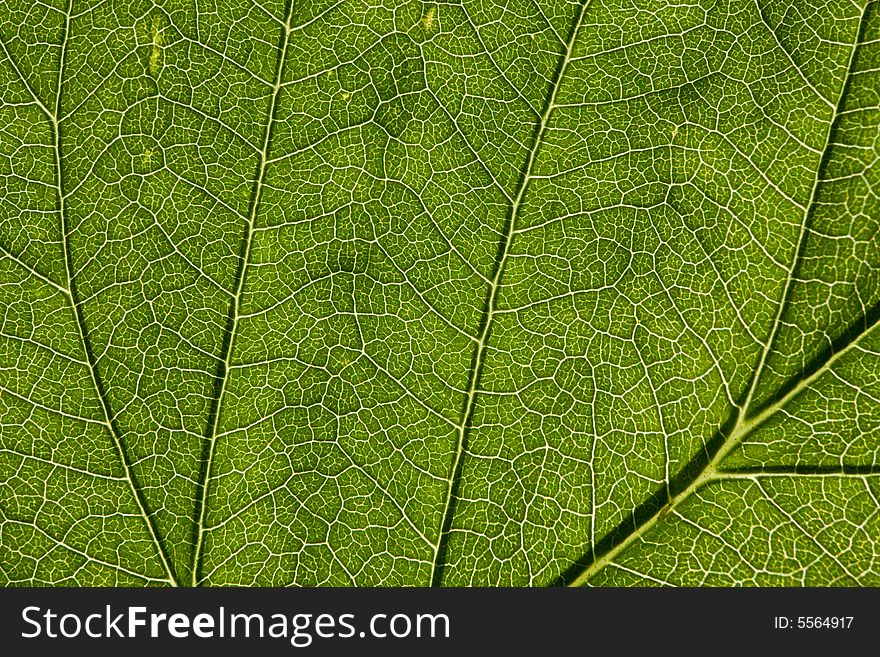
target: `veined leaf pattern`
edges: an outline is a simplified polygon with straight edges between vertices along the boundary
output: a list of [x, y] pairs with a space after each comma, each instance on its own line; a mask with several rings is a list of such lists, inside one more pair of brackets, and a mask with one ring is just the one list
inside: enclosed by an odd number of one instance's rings
[[466, 0], [443, 2], [360, 0], [6, 0], [0, 26], [0, 580], [7, 585], [876, 585], [880, 580], [880, 91], [880, 4], [875, 0], [794, 1]]

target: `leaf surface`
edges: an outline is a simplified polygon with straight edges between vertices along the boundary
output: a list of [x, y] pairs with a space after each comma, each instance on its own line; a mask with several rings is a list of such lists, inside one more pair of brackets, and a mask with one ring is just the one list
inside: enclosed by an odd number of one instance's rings
[[8, 3], [0, 24], [0, 438], [0, 578], [6, 585], [552, 585], [877, 585], [880, 581], [880, 238], [880, 4], [875, 0], [817, 2], [470, 0], [455, 2], [58, 0]]

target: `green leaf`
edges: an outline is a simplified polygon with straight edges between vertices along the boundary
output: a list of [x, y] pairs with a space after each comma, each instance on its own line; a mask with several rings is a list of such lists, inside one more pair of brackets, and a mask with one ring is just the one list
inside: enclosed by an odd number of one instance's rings
[[463, 2], [7, 0], [0, 21], [0, 581], [8, 585], [205, 585], [880, 584], [880, 5], [876, 0], [785, 1], [467, 0]]

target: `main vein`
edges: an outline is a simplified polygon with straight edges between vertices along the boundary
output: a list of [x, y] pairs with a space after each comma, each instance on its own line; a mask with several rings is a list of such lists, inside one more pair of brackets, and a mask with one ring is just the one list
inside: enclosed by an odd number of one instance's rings
[[788, 307], [793, 286], [810, 230], [809, 225], [830, 148], [833, 142], [837, 121], [850, 81], [857, 51], [860, 45], [869, 2], [862, 10], [856, 32], [856, 38], [850, 50], [846, 71], [826, 132], [819, 162], [807, 204], [804, 209], [794, 256], [786, 277], [768, 336], [762, 347], [742, 405], [732, 411], [735, 419], [732, 426], [701, 468], [694, 472], [689, 480], [668, 497], [667, 501], [625, 535], [613, 543], [609, 549], [595, 558], [570, 582], [571, 587], [583, 585], [617, 556], [706, 483], [724, 477], [719, 469], [722, 462], [743, 440], [810, 385], [875, 329], [880, 322], [866, 325], [862, 331], [835, 351], [813, 372], [805, 376], [784, 395], [762, 410], [753, 411], [754, 396], [779, 333], [784, 313]]
[[169, 583], [176, 586], [177, 580], [169, 559], [132, 468], [130, 459], [119, 429], [113, 419], [113, 415], [108, 398], [98, 371], [85, 321], [82, 304], [79, 299], [70, 245], [70, 228], [67, 217], [62, 169], [62, 128], [60, 124], [64, 71], [72, 10], [72, 0], [68, 0], [65, 10], [64, 23], [56, 88], [55, 107], [48, 114], [52, 134], [55, 166], [57, 205], [61, 225], [63, 254], [67, 281], [68, 296], [74, 315], [78, 335], [85, 353], [87, 367], [91, 381], [101, 405], [104, 423], [111, 436], [124, 471], [125, 477], [152, 542], [160, 559]]
[[441, 585], [446, 555], [446, 547], [454, 515], [463, 457], [467, 450], [468, 438], [475, 410], [479, 383], [485, 360], [502, 277], [519, 216], [537, 158], [547, 130], [566, 71], [571, 60], [571, 55], [591, 0], [583, 0], [571, 28], [543, 109], [533, 134], [533, 139], [503, 228], [492, 275], [490, 279], [485, 301], [474, 355], [470, 371], [461, 421], [456, 427], [457, 441], [450, 478], [447, 483], [442, 522], [432, 561], [431, 585]]
[[203, 449], [194, 510], [194, 546], [191, 573], [191, 584], [196, 587], [200, 582], [200, 570], [203, 556], [208, 495], [217, 440], [217, 432], [224, 394], [228, 383], [231, 360], [240, 312], [242, 295], [253, 239], [255, 224], [260, 204], [266, 172], [268, 168], [270, 142], [282, 84], [285, 60], [291, 31], [290, 23], [292, 15], [293, 0], [287, 0], [284, 19], [280, 36], [271, 97], [268, 108], [261, 149], [252, 187], [244, 234], [241, 241], [233, 298], [231, 302], [223, 337], [220, 359], [215, 377], [215, 385]]

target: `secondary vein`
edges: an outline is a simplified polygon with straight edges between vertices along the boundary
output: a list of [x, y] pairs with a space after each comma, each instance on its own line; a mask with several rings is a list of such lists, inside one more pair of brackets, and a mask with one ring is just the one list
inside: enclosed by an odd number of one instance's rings
[[231, 303], [222, 342], [221, 358], [218, 365], [203, 449], [194, 510], [194, 546], [191, 571], [191, 584], [196, 587], [200, 582], [199, 576], [203, 555], [206, 526], [207, 501], [217, 440], [217, 433], [223, 398], [227, 387], [236, 332], [240, 315], [241, 301], [253, 239], [256, 219], [260, 204], [266, 172], [269, 164], [269, 148], [282, 85], [285, 59], [290, 37], [293, 1], [286, 0], [285, 16], [280, 36], [271, 96], [269, 103], [262, 145], [252, 187], [244, 233], [240, 247], [238, 267], [235, 280], [234, 293]]
[[544, 139], [562, 82], [571, 59], [571, 54], [591, 0], [583, 0], [572, 26], [543, 110], [536, 125], [531, 147], [527, 156], [507, 217], [499, 244], [493, 272], [486, 295], [478, 338], [469, 378], [461, 421], [456, 429], [457, 441], [452, 467], [451, 476], [448, 480], [441, 527], [434, 549], [431, 573], [431, 584], [435, 586], [441, 584], [447, 543], [455, 510], [455, 502], [461, 475], [462, 458], [467, 449], [467, 444], [477, 400], [479, 383], [484, 364], [502, 277], [518, 219], [539, 151]]
[[110, 403], [98, 372], [83, 312], [83, 307], [78, 294], [70, 246], [70, 228], [68, 224], [62, 167], [62, 129], [60, 123], [65, 60], [70, 31], [72, 0], [68, 0], [65, 13], [58, 72], [56, 83], [57, 90], [54, 111], [49, 113], [53, 144], [56, 179], [56, 199], [61, 226], [63, 252], [69, 300], [74, 314], [78, 336], [85, 354], [87, 367], [91, 381], [100, 402], [103, 416], [103, 422], [111, 436], [125, 474], [125, 478], [135, 500], [140, 516], [143, 520], [170, 584], [177, 586], [177, 581], [169, 558], [132, 469], [131, 462], [120, 432], [114, 421]]

